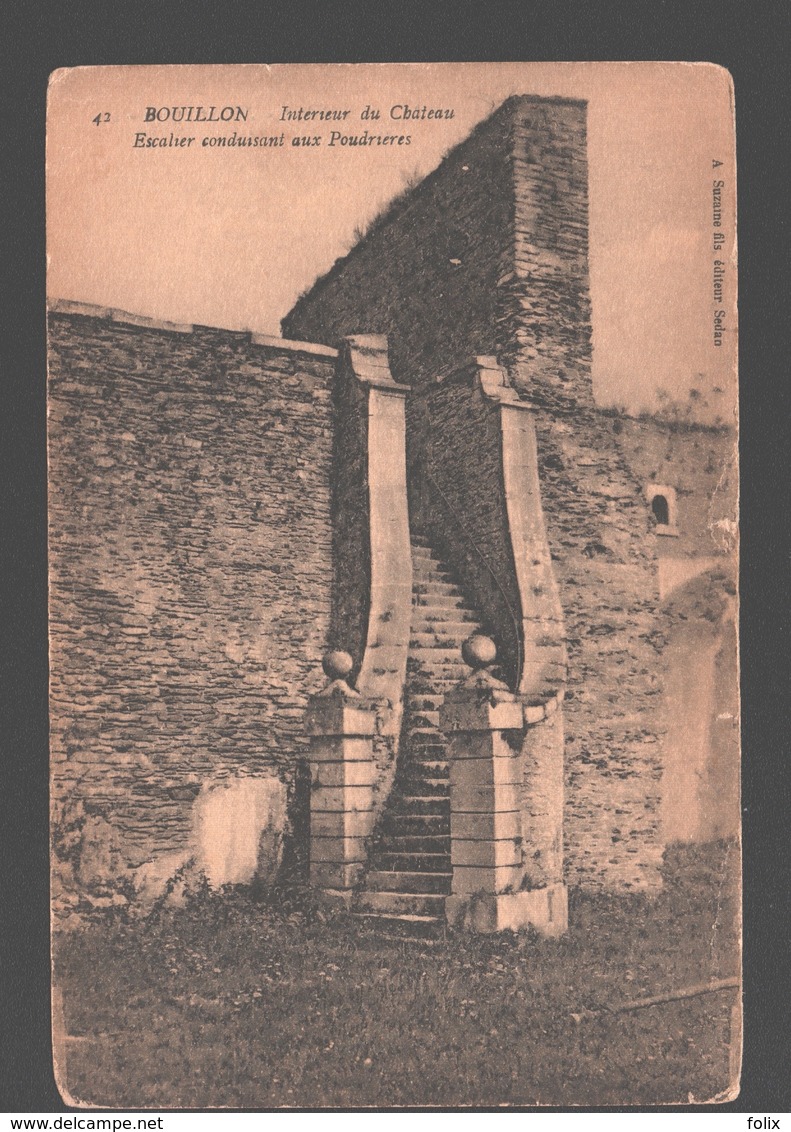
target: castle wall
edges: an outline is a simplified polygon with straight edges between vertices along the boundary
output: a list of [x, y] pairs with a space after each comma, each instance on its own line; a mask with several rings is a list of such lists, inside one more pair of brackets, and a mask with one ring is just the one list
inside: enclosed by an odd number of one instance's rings
[[735, 435], [732, 429], [699, 425], [688, 421], [619, 417], [612, 420], [625, 459], [644, 488], [653, 484], [674, 495], [673, 534], [657, 537], [663, 633], [667, 641], [662, 658], [666, 672], [665, 708], [668, 726], [661, 791], [664, 835], [668, 841], [700, 842], [739, 834], [739, 704], [736, 635], [737, 468]]
[[329, 628], [332, 572], [330, 494], [332, 447], [332, 351], [290, 348], [283, 342], [203, 327], [159, 327], [140, 320], [115, 321], [100, 309], [97, 316], [50, 314], [50, 430], [51, 696], [53, 779], [56, 802], [79, 803], [112, 826], [125, 867], [182, 846], [189, 836], [194, 798], [203, 783], [241, 774], [272, 773], [291, 784], [297, 757], [305, 753], [304, 715], [308, 694], [323, 684], [320, 662]]
[[536, 412], [542, 495], [548, 538], [566, 623], [569, 670], [564, 712], [566, 727], [566, 844], [569, 881], [589, 887], [634, 890], [656, 887], [663, 846], [660, 803], [664, 719], [662, 707], [663, 671], [661, 652], [664, 642], [658, 617], [659, 599], [656, 560], [657, 540], [639, 482], [631, 476], [614, 444], [609, 419], [596, 412], [560, 413]]

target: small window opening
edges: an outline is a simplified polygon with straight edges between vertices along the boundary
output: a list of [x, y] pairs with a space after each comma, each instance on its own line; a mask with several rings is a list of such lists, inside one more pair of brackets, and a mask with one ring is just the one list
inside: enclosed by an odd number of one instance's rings
[[648, 484], [645, 489], [646, 497], [656, 524], [655, 530], [658, 535], [678, 535], [676, 493], [674, 488], [666, 485], [656, 484]]
[[659, 525], [665, 526], [669, 525], [669, 506], [666, 497], [660, 494], [658, 494], [653, 497], [651, 504], [652, 511]]

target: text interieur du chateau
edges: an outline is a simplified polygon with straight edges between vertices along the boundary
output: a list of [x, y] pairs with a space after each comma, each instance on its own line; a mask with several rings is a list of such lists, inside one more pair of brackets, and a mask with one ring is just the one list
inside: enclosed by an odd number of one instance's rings
[[[453, 108], [397, 103], [384, 110], [368, 104], [358, 113], [349, 108], [322, 108], [282, 105], [274, 117], [277, 124], [272, 133], [257, 133], [246, 126], [251, 116], [250, 108], [237, 105], [146, 107], [143, 118], [144, 123], [183, 125], [187, 124], [214, 123], [237, 126], [232, 132], [191, 135], [180, 133], [157, 134], [141, 131], [135, 133], [132, 147], [145, 149], [202, 147], [207, 148], [253, 148], [276, 149], [288, 146], [295, 148], [327, 146], [365, 149], [382, 146], [409, 146], [413, 135], [404, 131], [423, 121], [450, 121], [456, 116]], [[355, 129], [357, 118], [364, 125]]]

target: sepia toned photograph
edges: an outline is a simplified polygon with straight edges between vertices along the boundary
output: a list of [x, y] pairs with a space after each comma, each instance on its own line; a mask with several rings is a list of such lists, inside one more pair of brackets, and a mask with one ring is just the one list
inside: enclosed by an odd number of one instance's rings
[[728, 71], [708, 63], [440, 63], [80, 67], [50, 76], [47, 124], [49, 570], [53, 1059], [62, 1100], [78, 1109], [359, 1109], [719, 1105], [738, 1097], [742, 1053], [735, 95]]

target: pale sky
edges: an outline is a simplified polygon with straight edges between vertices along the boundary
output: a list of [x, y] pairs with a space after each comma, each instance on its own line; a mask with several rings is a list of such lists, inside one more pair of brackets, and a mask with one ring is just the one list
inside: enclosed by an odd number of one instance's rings
[[[57, 72], [50, 85], [48, 140], [48, 294], [170, 320], [280, 334], [280, 321], [300, 292], [352, 246], [355, 232], [414, 176], [431, 172], [445, 153], [511, 94], [561, 95], [587, 99], [590, 190], [590, 268], [594, 334], [594, 388], [600, 404], [623, 403], [631, 410], [654, 406], [657, 388], [683, 400], [691, 387], [702, 391], [710, 413], [729, 418], [735, 399], [735, 167], [730, 80], [725, 71], [708, 64], [387, 64], [191, 66], [79, 68]], [[146, 107], [245, 106], [246, 123], [145, 122]], [[329, 147], [329, 130], [358, 135], [367, 127], [371, 133], [411, 134], [410, 146]], [[204, 148], [203, 137], [234, 132], [284, 138], [284, 147]], [[282, 107], [350, 109], [343, 123], [282, 121]], [[391, 106], [453, 108], [452, 120], [394, 121]], [[189, 147], [134, 148], [139, 132], [160, 138], [194, 136]], [[722, 251], [713, 249], [713, 182], [722, 179]], [[724, 261], [723, 299], [714, 299], [714, 260]], [[723, 346], [714, 346], [714, 313], [725, 309]], [[323, 136], [320, 147], [293, 147], [293, 135]], [[382, 110], [378, 121], [360, 119], [367, 105]]]

